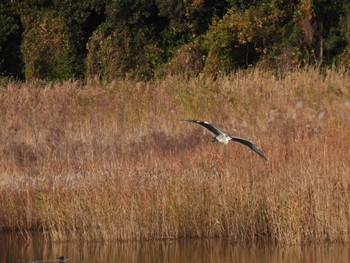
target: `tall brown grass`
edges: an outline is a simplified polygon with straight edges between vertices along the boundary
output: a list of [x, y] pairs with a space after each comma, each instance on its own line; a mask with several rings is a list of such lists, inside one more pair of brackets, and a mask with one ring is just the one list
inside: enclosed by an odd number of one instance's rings
[[[54, 84], [42, 83], [10, 83], [0, 88], [0, 231], [42, 232], [52, 240], [108, 240], [161, 239], [226, 237], [236, 241], [254, 242], [261, 240], [285, 243], [318, 242], [350, 242], [350, 75], [346, 72], [331, 70], [322, 75], [312, 68], [289, 73], [280, 80], [271, 74], [258, 71], [243, 71], [231, 76], [220, 77], [216, 80], [198, 78], [187, 80], [174, 77], [152, 82], [117, 81], [107, 84], [93, 84], [83, 85], [74, 81]], [[196, 118], [214, 122], [227, 132], [253, 140], [270, 160], [265, 164], [257, 155], [244, 146], [233, 143], [226, 146], [210, 142], [211, 134], [199, 126], [181, 122], [181, 118]]]

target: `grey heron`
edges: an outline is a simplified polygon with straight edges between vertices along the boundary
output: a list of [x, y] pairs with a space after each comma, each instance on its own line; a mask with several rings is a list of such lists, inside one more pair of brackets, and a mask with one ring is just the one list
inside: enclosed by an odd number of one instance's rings
[[237, 137], [229, 135], [223, 132], [215, 126], [214, 125], [204, 121], [199, 120], [195, 120], [185, 119], [181, 121], [183, 121], [196, 123], [203, 126], [213, 133], [215, 135], [212, 139], [213, 142], [217, 141], [226, 144], [231, 140], [238, 142], [245, 145], [255, 152], [256, 153], [265, 161], [267, 161], [267, 159], [264, 155], [254, 143], [244, 138]]

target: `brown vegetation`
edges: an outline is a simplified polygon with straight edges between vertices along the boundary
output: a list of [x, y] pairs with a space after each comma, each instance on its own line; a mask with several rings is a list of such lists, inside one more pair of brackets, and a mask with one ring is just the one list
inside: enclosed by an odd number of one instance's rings
[[[84, 85], [74, 82], [60, 84], [34, 83], [10, 83], [0, 89], [0, 231], [38, 231], [55, 240], [97, 239], [114, 240], [202, 237], [227, 237], [233, 240], [253, 242], [259, 240], [293, 243], [326, 241], [333, 242], [350, 242], [350, 74], [333, 70], [321, 75], [314, 69], [288, 73], [283, 79], [278, 79], [270, 74], [257, 71], [242, 71], [230, 77], [218, 77], [216, 81], [198, 78], [186, 80], [173, 77], [159, 81], [149, 82], [115, 81], [106, 85], [94, 84]], [[198, 118], [216, 123], [226, 131], [253, 140], [266, 155], [270, 162], [265, 163], [254, 153], [242, 145], [233, 143], [226, 146], [210, 142], [211, 135], [202, 128], [179, 121], [183, 118]]]

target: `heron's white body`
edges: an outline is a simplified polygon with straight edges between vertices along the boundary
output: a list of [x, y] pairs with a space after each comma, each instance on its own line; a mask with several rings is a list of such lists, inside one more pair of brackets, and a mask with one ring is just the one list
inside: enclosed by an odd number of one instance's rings
[[229, 143], [229, 140], [231, 140], [231, 138], [226, 136], [226, 134], [221, 134], [217, 136], [216, 135], [216, 140], [220, 142], [225, 144], [225, 145]]

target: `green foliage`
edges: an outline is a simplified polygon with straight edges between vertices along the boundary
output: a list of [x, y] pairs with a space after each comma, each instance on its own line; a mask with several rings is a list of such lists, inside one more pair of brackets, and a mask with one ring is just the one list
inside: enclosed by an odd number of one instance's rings
[[322, 63], [331, 64], [336, 56], [341, 53], [344, 47], [344, 38], [341, 33], [339, 29], [340, 18], [344, 15], [344, 8], [348, 1], [340, 0], [328, 1], [330, 0], [312, 0], [312, 9], [314, 13], [315, 33], [315, 49], [318, 54], [318, 60]]
[[[206, 34], [204, 44], [208, 51], [206, 67], [206, 72], [229, 72], [237, 68], [241, 68], [256, 63], [261, 67], [275, 68], [287, 70], [303, 65], [318, 64], [330, 65], [339, 54], [343, 53], [344, 47], [348, 45], [345, 37], [347, 30], [341, 29], [346, 27], [346, 4], [344, 0], [333, 1], [328, 5], [326, 0], [310, 0], [297, 3], [276, 0], [274, 1], [252, 1], [244, 5], [239, 1], [232, 1], [233, 6], [222, 19], [214, 20], [211, 27]], [[343, 27], [339, 27], [342, 20]]]
[[161, 50], [157, 47], [156, 42], [148, 41], [138, 34], [134, 35], [132, 31], [125, 30], [121, 27], [108, 32], [111, 30], [105, 23], [99, 29], [95, 31], [88, 44], [87, 69], [87, 77], [92, 78], [97, 76], [104, 80], [110, 80], [123, 77], [133, 78], [148, 79], [152, 77], [153, 71], [159, 62], [161, 55]]
[[[189, 56], [192, 62], [187, 65], [197, 73], [203, 62], [200, 49], [196, 48], [194, 52], [190, 52], [182, 56], [188, 43], [196, 39], [208, 29], [209, 23], [214, 15], [222, 15], [227, 5], [226, 1], [217, 1], [213, 3], [209, 1], [191, 1], [187, 2], [177, 1], [140, 1], [136, 2], [127, 0], [115, 0], [106, 5], [106, 20], [96, 32], [88, 44], [89, 52], [87, 61], [88, 77], [98, 76], [104, 79], [111, 79], [115, 77], [126, 77], [146, 79], [152, 78], [156, 74], [162, 75], [166, 72], [181, 72], [188, 71], [179, 64], [173, 63], [179, 55], [183, 58]], [[166, 63], [171, 60], [171, 66], [166, 68]]]
[[162, 37], [165, 44], [165, 48], [170, 49], [178, 47], [194, 40], [199, 36], [207, 31], [213, 17], [221, 17], [226, 13], [226, 9], [230, 5], [225, 1], [207, 1], [203, 0], [195, 1], [157, 0], [156, 2], [159, 9], [159, 15], [167, 21], [168, 25], [162, 32]]
[[[207, 68], [214, 63], [219, 63], [218, 72], [229, 72], [236, 68], [244, 67], [256, 63], [261, 56], [266, 53], [278, 38], [280, 28], [279, 27], [280, 22], [284, 19], [285, 13], [273, 4], [263, 4], [257, 7], [253, 6], [243, 11], [231, 8], [223, 18], [218, 20], [214, 20], [205, 37], [204, 45], [208, 51]], [[210, 67], [209, 71], [213, 70]]]
[[19, 17], [15, 14], [13, 10], [8, 3], [1, 3], [0, 6], [0, 76], [12, 76], [18, 78], [22, 78], [22, 64], [23, 66], [20, 50], [20, 44], [22, 32], [23, 30], [20, 21]]
[[336, 59], [339, 64], [348, 68], [350, 67], [350, 3], [346, 3], [344, 6], [344, 13], [340, 19], [340, 33], [343, 38], [345, 43], [343, 46], [343, 51], [338, 55]]
[[13, 5], [21, 16], [22, 23], [25, 30], [22, 43], [22, 51], [25, 62], [25, 74], [26, 78], [39, 78], [52, 80], [82, 77], [85, 73], [86, 44], [88, 39], [99, 24], [103, 18], [103, 1], [98, 2], [91, 0], [74, 1], [70, 0], [51, 0], [22, 1], [14, 0]]
[[221, 0], [217, 1], [205, 0], [188, 1], [166, 0], [137, 1], [127, 0], [79, 0], [3, 0], [0, 6], [0, 75], [20, 77], [25, 73], [25, 78], [39, 78], [53, 80], [80, 77], [94, 78], [99, 77], [105, 80], [111, 80], [117, 77], [143, 79], [149, 79], [167, 74], [180, 74], [186, 76], [196, 76], [201, 73], [215, 74], [226, 73], [253, 65], [270, 69], [287, 70], [304, 65], [314, 64], [328, 66], [335, 63], [349, 66], [350, 49], [349, 24], [349, 0], [307, 0], [303, 1], [263, 0]]
[[313, 31], [311, 17], [311, 7], [306, 2], [302, 2], [299, 4], [283, 4], [275, 5], [285, 14], [278, 26], [278, 31], [267, 41], [272, 42], [270, 47], [260, 59], [258, 63], [259, 67], [278, 70], [280, 72], [291, 70], [295, 69], [310, 62], [310, 57], [312, 52]]
[[155, 69], [163, 62], [162, 51], [160, 47], [160, 39], [159, 32], [163, 26], [160, 19], [157, 14], [158, 10], [155, 4], [150, 1], [142, 1], [135, 3], [128, 0], [115, 0], [106, 6], [106, 20], [94, 33], [88, 44], [89, 53], [87, 57], [87, 78], [93, 77], [97, 75], [103, 79], [110, 80], [116, 77], [123, 77], [145, 79], [151, 78]]
[[86, 44], [88, 39], [104, 17], [100, 14], [103, 10], [103, 1], [97, 2], [90, 0], [77, 1], [67, 0], [60, 1], [56, 0], [50, 1], [18, 1], [17, 5], [20, 12], [25, 31], [22, 47], [22, 50], [25, 61], [25, 72], [26, 78], [42, 78], [51, 80], [60, 79], [66, 79], [74, 77], [82, 77], [85, 73]]
[[186, 78], [199, 76], [198, 75], [202, 72], [204, 67], [205, 57], [205, 52], [199, 44], [200, 43], [188, 43], [190, 44], [185, 44], [180, 47], [173, 56], [170, 61], [161, 67], [156, 73], [156, 77], [163, 77], [167, 75], [177, 75], [182, 76]]
[[83, 62], [83, 58], [79, 57], [77, 50], [77, 46], [74, 40], [74, 35], [70, 28], [65, 26], [63, 18], [57, 12], [37, 11], [34, 17], [30, 16], [23, 16], [22, 20], [25, 27], [25, 31], [22, 46], [22, 50], [25, 63], [25, 77], [28, 79], [34, 78], [51, 80], [62, 79], [62, 80], [80, 76], [84, 73]]

